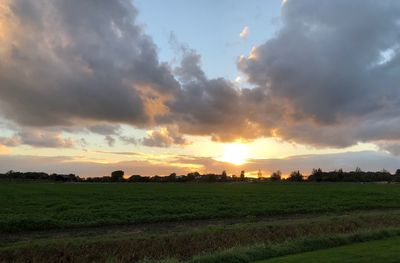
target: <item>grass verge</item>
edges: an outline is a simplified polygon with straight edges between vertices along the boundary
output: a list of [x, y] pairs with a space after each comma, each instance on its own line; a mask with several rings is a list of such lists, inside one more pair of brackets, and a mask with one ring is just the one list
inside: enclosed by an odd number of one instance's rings
[[[356, 243], [383, 239], [400, 235], [400, 229], [387, 229], [387, 230], [363, 232], [359, 233], [342, 235], [330, 235], [317, 238], [309, 238], [297, 240], [290, 240], [280, 244], [261, 244], [249, 247], [237, 247], [221, 252], [208, 255], [200, 256], [194, 258], [187, 262], [196, 263], [218, 263], [222, 262], [239, 263], [247, 263], [262, 260], [305, 252], [341, 246]], [[287, 261], [279, 261], [283, 263]]]
[[275, 258], [268, 260], [256, 262], [259, 263], [316, 263], [322, 262], [329, 263], [367, 263], [372, 262], [377, 263], [381, 262], [390, 263], [398, 263], [400, 256], [400, 237], [393, 238], [389, 238], [384, 240], [371, 241], [358, 244], [354, 244], [333, 248], [320, 250], [311, 252], [307, 252], [293, 255]]

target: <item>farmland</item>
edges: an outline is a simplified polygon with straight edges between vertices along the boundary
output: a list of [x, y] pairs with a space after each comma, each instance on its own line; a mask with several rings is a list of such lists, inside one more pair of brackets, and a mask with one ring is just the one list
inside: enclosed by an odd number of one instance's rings
[[157, 260], [205, 262], [249, 262], [313, 250], [397, 236], [400, 232], [400, 184], [318, 183], [234, 183], [160, 184], [110, 183], [106, 184], [54, 183], [0, 183], [0, 233], [0, 260], [20, 262], [32, 261], [43, 262], [52, 262], [60, 260], [84, 262], [136, 262], [146, 260]]

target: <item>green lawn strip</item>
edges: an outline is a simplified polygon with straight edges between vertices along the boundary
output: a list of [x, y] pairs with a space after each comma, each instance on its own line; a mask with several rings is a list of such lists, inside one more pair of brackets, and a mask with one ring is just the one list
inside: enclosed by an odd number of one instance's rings
[[[281, 256], [291, 255], [309, 251], [321, 250], [346, 245], [374, 240], [379, 240], [394, 237], [398, 238], [394, 240], [398, 240], [400, 233], [400, 229], [385, 229], [387, 230], [362, 232], [354, 234], [338, 235], [331, 235], [318, 238], [308, 238], [301, 240], [291, 240], [281, 244], [267, 244], [269, 243], [248, 247], [239, 247], [230, 249], [225, 251], [203, 256], [196, 257], [187, 263], [213, 263], [224, 262], [237, 263], [260, 262], [269, 262], [273, 263], [278, 262], [315, 262], [313, 261], [303, 261], [299, 260], [289, 261], [285, 261], [286, 257]], [[277, 260], [284, 259], [281, 261], [274, 261], [275, 257]], [[366, 261], [364, 262], [378, 262], [380, 261]], [[316, 253], [318, 252], [310, 252], [310, 254]], [[292, 256], [286, 256], [290, 259]], [[318, 261], [322, 263], [327, 261]], [[357, 261], [348, 261], [351, 262], [359, 262]], [[295, 259], [296, 255], [293, 256]]]
[[233, 218], [300, 214], [311, 214], [328, 212], [332, 213], [348, 211], [374, 209], [399, 209], [400, 185], [361, 184], [355, 183], [306, 183], [300, 184], [290, 183], [194, 184], [123, 184], [68, 184], [46, 183], [0, 183], [0, 233], [36, 230], [63, 229], [128, 224], [136, 224], [154, 222], [173, 222], [189, 220]]
[[259, 263], [314, 263], [312, 262], [318, 263], [322, 262], [327, 263], [368, 263], [372, 262], [377, 263], [395, 263], [399, 262], [400, 256], [400, 237], [396, 237], [383, 240], [364, 242], [364, 243], [348, 245], [339, 247], [303, 253], [256, 262]]
[[[119, 260], [116, 262], [132, 262], [145, 259], [161, 260], [167, 258], [177, 258], [181, 260], [187, 260], [196, 255], [211, 253], [239, 246], [251, 246], [259, 243], [278, 244], [306, 237], [310, 239], [342, 234], [349, 234], [368, 231], [372, 229], [382, 229], [400, 226], [400, 213], [387, 214], [374, 212], [370, 214], [363, 214], [339, 216], [323, 217], [312, 219], [302, 219], [240, 224], [221, 226], [210, 226], [191, 229], [180, 229], [176, 231], [164, 231], [159, 234], [155, 232], [135, 234], [130, 233], [114, 235], [104, 235], [89, 237], [54, 239], [41, 239], [33, 241], [13, 243], [0, 249], [0, 261], [18, 260], [22, 262], [29, 259], [34, 259], [38, 262], [54, 262], [73, 259], [77, 262], [103, 262], [107, 259]], [[254, 258], [253, 260], [266, 258]]]

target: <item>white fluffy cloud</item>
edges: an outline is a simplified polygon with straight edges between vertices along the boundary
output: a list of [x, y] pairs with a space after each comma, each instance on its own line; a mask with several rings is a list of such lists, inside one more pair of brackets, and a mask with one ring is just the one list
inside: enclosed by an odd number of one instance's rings
[[245, 26], [242, 30], [239, 35], [240, 37], [240, 38], [244, 39], [248, 37], [249, 31], [249, 27], [247, 26]]

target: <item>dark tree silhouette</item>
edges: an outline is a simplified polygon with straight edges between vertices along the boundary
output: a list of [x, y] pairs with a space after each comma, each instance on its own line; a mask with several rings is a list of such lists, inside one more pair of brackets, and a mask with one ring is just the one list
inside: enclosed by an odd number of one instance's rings
[[241, 181], [245, 181], [245, 172], [243, 169], [240, 174], [240, 179]]
[[323, 173], [321, 169], [319, 167], [318, 169], [314, 169], [313, 168], [312, 173], [308, 178], [309, 181], [314, 181], [321, 182], [323, 179]]
[[[230, 182], [259, 181], [259, 178], [245, 178], [245, 171], [241, 171], [240, 178], [234, 175], [230, 176], [224, 171], [220, 174], [202, 174], [195, 172], [177, 176], [177, 173], [172, 173], [168, 176], [149, 176], [133, 175], [126, 179], [124, 177], [124, 171], [119, 170], [111, 173], [111, 176], [81, 178], [73, 174], [49, 174], [41, 172], [25, 172], [9, 171], [4, 174], [0, 174], [0, 180], [43, 180], [59, 182], [147, 182], [155, 182], [159, 183], [176, 182], [182, 183], [187, 182]], [[327, 172], [317, 169], [313, 169], [312, 174], [305, 178], [298, 170], [291, 173], [287, 181], [303, 182], [400, 182], [400, 168], [393, 174], [384, 169], [376, 172], [367, 171], [363, 171], [359, 168], [353, 171], [346, 172], [341, 169]], [[270, 180], [275, 181], [281, 180], [281, 172], [278, 170], [271, 175]]]
[[168, 177], [168, 181], [172, 181], [170, 182], [176, 181], [177, 175], [176, 173], [171, 173]]
[[302, 182], [303, 180], [303, 175], [298, 171], [293, 171], [290, 175], [288, 179], [288, 181], [298, 182]]
[[124, 171], [120, 170], [116, 170], [118, 171], [113, 171], [111, 174], [111, 181], [115, 182], [124, 181], [123, 175], [124, 177]]
[[228, 176], [225, 170], [224, 170], [221, 175], [221, 181], [227, 181]]
[[273, 181], [280, 181], [281, 179], [281, 172], [282, 171], [278, 170], [277, 171], [272, 173], [270, 177], [270, 180]]

